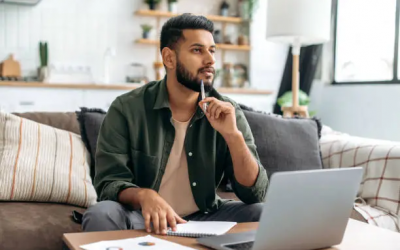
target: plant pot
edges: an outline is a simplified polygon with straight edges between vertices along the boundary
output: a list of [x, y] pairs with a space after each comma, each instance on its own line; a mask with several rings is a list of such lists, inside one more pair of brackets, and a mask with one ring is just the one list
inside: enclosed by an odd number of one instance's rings
[[173, 13], [177, 13], [178, 12], [178, 8], [176, 7], [178, 7], [178, 3], [176, 2], [170, 2], [172, 3], [168, 3], [168, 11]]
[[242, 45], [241, 46], [245, 45], [249, 45], [249, 41], [248, 37], [244, 35], [240, 35], [238, 38], [238, 45]]
[[155, 10], [157, 6], [158, 5], [154, 2], [149, 2], [151, 3], [148, 3], [150, 11], [151, 10]]
[[48, 67], [39, 67], [38, 70], [38, 77], [40, 82], [44, 82], [48, 79], [49, 73]]
[[149, 32], [143, 32], [142, 37], [144, 39], [148, 39], [149, 37]]

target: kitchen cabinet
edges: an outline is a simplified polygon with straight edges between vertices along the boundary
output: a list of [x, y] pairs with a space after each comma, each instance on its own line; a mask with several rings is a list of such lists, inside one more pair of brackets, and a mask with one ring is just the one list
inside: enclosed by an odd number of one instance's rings
[[[67, 85], [63, 86], [50, 84], [44, 85], [45, 84], [27, 86], [23, 84], [16, 84], [8, 85], [0, 83], [0, 109], [9, 112], [68, 112], [80, 110], [80, 107], [97, 108], [107, 111], [114, 100], [119, 96], [132, 90], [132, 87], [127, 87], [123, 85], [108, 86], [76, 85]], [[256, 91], [239, 92], [241, 90], [221, 90], [227, 92], [222, 94], [229, 97], [237, 102], [256, 109], [268, 112], [272, 112], [274, 100], [274, 96], [270, 94], [266, 91], [257, 93]]]

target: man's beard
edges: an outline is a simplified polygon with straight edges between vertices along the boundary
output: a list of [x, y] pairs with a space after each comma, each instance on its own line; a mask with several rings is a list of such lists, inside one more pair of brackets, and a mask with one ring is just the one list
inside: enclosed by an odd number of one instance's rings
[[[201, 92], [201, 80], [198, 76], [202, 71], [206, 69], [210, 69], [212, 67], [205, 67], [198, 70], [198, 75], [194, 76], [187, 70], [185, 66], [178, 61], [177, 64], [176, 74], [177, 80], [180, 83], [184, 86], [196, 92]], [[206, 92], [210, 92], [213, 88], [215, 73], [214, 69], [212, 68], [213, 72], [213, 76], [212, 81], [208, 80], [203, 80], [205, 93]]]

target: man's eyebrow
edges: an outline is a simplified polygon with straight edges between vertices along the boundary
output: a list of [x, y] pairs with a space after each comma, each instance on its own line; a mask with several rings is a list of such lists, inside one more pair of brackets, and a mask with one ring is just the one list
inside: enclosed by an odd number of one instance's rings
[[[205, 45], [197, 43], [193, 44], [189, 47], [205, 47]], [[209, 47], [213, 48], [216, 48], [216, 45], [212, 45]]]

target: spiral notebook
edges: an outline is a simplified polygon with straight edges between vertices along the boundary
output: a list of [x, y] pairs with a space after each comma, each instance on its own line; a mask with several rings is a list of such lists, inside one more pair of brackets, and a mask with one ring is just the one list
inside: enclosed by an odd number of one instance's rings
[[197, 238], [204, 237], [220, 235], [224, 234], [227, 232], [237, 224], [236, 222], [229, 222], [209, 221], [189, 221], [186, 223], [177, 225], [177, 230], [173, 232], [171, 228], [166, 234], [172, 236], [177, 236]]

